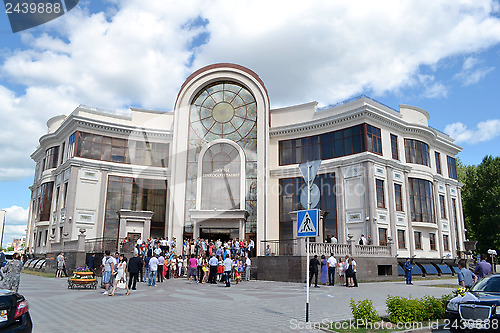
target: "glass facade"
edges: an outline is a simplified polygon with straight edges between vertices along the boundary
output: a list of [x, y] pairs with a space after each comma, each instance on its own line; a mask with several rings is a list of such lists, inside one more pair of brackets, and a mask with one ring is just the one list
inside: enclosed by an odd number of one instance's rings
[[50, 219], [52, 200], [54, 182], [46, 182], [41, 185], [40, 189], [39, 206], [38, 210], [39, 214], [38, 217], [38, 221], [49, 221]]
[[379, 128], [366, 124], [362, 124], [336, 131], [313, 136], [295, 139], [285, 140], [279, 142], [279, 165], [298, 164], [319, 159], [324, 160], [336, 157], [340, 157], [367, 151], [373, 152], [382, 155], [381, 132]]
[[79, 157], [112, 162], [163, 167], [168, 167], [169, 144], [154, 142], [130, 140], [77, 131], [73, 140], [70, 136], [70, 143], [74, 140], [76, 147], [75, 157]]
[[410, 215], [411, 221], [416, 222], [426, 222], [435, 223], [433, 203], [433, 194], [432, 183], [426, 180], [415, 178], [408, 178], [409, 185], [410, 207]]
[[[246, 223], [245, 234], [256, 234], [257, 208], [257, 104], [254, 97], [249, 90], [237, 83], [224, 81], [213, 83], [205, 87], [196, 94], [190, 106], [186, 190], [186, 197], [185, 234], [193, 233], [193, 222], [190, 216], [190, 210], [196, 209], [196, 200], [201, 200], [201, 209], [213, 209], [219, 207], [223, 209], [245, 209], [249, 215]], [[205, 152], [204, 156], [200, 156], [203, 149], [211, 142], [218, 139], [227, 139], [240, 146], [244, 154], [240, 156], [236, 148], [229, 144], [217, 144], [212, 146]], [[244, 207], [241, 207], [240, 189], [241, 177], [244, 178], [245, 194]], [[202, 181], [202, 198], [197, 198], [197, 187], [198, 181]], [[198, 176], [198, 166], [200, 160], [203, 164], [203, 175]], [[245, 174], [241, 174], [240, 165], [242, 157], [245, 167]], [[220, 156], [215, 153], [216, 149], [221, 149]], [[209, 193], [212, 186], [212, 194]]]
[[[289, 212], [305, 209], [300, 202], [300, 194], [305, 183], [302, 177], [295, 178], [284, 178], [279, 180], [280, 189], [279, 208], [279, 218], [280, 240], [293, 239], [292, 221]], [[326, 174], [318, 174], [313, 182], [319, 187], [321, 195], [319, 204], [316, 208], [329, 212], [324, 219], [323, 228], [324, 236], [328, 235], [337, 237], [337, 220], [335, 190], [335, 173], [328, 173]]]
[[104, 229], [104, 238], [110, 238], [117, 239], [119, 234], [119, 218], [117, 212], [122, 209], [136, 211], [150, 211], [154, 212], [151, 222], [151, 228], [150, 233], [151, 237], [163, 237], [165, 232], [166, 216], [167, 184], [166, 180], [138, 179], [126, 177], [109, 176], [106, 200], [106, 209]]
[[55, 146], [57, 147], [52, 147], [46, 150], [45, 159], [44, 158], [45, 163], [43, 169], [43, 171], [50, 169], [55, 168], [58, 166], [59, 154], [59, 146]]
[[423, 165], [430, 166], [429, 159], [429, 145], [421, 141], [410, 139], [405, 139], [405, 148], [406, 162], [409, 163], [419, 164]]

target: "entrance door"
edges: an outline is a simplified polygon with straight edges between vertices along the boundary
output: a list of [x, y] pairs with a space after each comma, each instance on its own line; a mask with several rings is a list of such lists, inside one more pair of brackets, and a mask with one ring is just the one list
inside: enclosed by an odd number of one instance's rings
[[216, 241], [220, 239], [223, 243], [232, 239], [239, 238], [239, 229], [235, 228], [200, 228], [200, 238], [204, 239], [208, 239], [210, 241]]

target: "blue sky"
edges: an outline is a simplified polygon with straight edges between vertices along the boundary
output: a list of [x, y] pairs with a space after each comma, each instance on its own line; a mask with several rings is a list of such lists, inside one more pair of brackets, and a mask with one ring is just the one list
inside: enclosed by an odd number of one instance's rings
[[46, 132], [45, 122], [52, 116], [71, 113], [79, 103], [114, 110], [123, 110], [131, 106], [171, 111], [179, 87], [190, 73], [210, 63], [231, 62], [243, 65], [255, 71], [264, 81], [270, 94], [272, 108], [315, 101], [322, 105], [333, 104], [363, 93], [397, 110], [399, 104], [410, 104], [426, 110], [431, 114], [430, 125], [451, 135], [464, 150], [459, 156], [465, 164], [478, 164], [486, 154], [498, 155], [500, 140], [500, 114], [496, 97], [500, 86], [500, 3], [491, 0], [407, 1], [264, 1], [194, 0], [184, 3], [166, 0], [84, 0], [69, 13], [51, 22], [21, 33], [13, 34], [3, 9], [0, 18], [0, 121], [5, 126], [0, 136], [0, 208], [8, 211], [4, 243], [23, 234], [26, 223], [34, 166], [29, 156], [36, 148], [39, 137]]

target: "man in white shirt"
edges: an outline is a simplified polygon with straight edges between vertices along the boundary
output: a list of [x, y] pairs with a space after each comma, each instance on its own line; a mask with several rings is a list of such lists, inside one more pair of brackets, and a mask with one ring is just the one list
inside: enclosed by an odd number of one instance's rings
[[150, 271], [149, 276], [148, 286], [156, 286], [156, 276], [158, 268], [158, 260], [156, 256], [154, 256], [150, 259], [149, 263], [149, 267]]
[[140, 250], [142, 249], [140, 249], [143, 242], [141, 237], [139, 237], [136, 242], [136, 245], [138, 246], [136, 246], [139, 253], [140, 253]]
[[230, 287], [230, 283], [232, 264], [233, 262], [230, 256], [228, 255], [224, 261], [223, 263], [224, 267], [224, 271], [225, 281], [226, 283], [225, 287]]
[[246, 264], [245, 273], [245, 280], [248, 281], [250, 280], [251, 268], [251, 261], [249, 257], [246, 258], [245, 266]]
[[330, 286], [334, 286], [335, 280], [335, 273], [337, 265], [337, 261], [332, 252], [330, 257], [329, 257], [327, 261], [328, 265], [328, 278], [329, 284]]

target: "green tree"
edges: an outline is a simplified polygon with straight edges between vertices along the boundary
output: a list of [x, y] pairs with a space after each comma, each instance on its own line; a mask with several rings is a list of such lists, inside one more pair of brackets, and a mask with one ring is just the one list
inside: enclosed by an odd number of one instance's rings
[[460, 167], [459, 178], [463, 177], [460, 181], [464, 183], [462, 190], [463, 207], [467, 232], [467, 237], [471, 240], [477, 240], [477, 251], [480, 253], [486, 253], [488, 249], [493, 249], [500, 250], [500, 157], [493, 157], [490, 155], [485, 157], [479, 165], [475, 166], [465, 166], [461, 163]]

